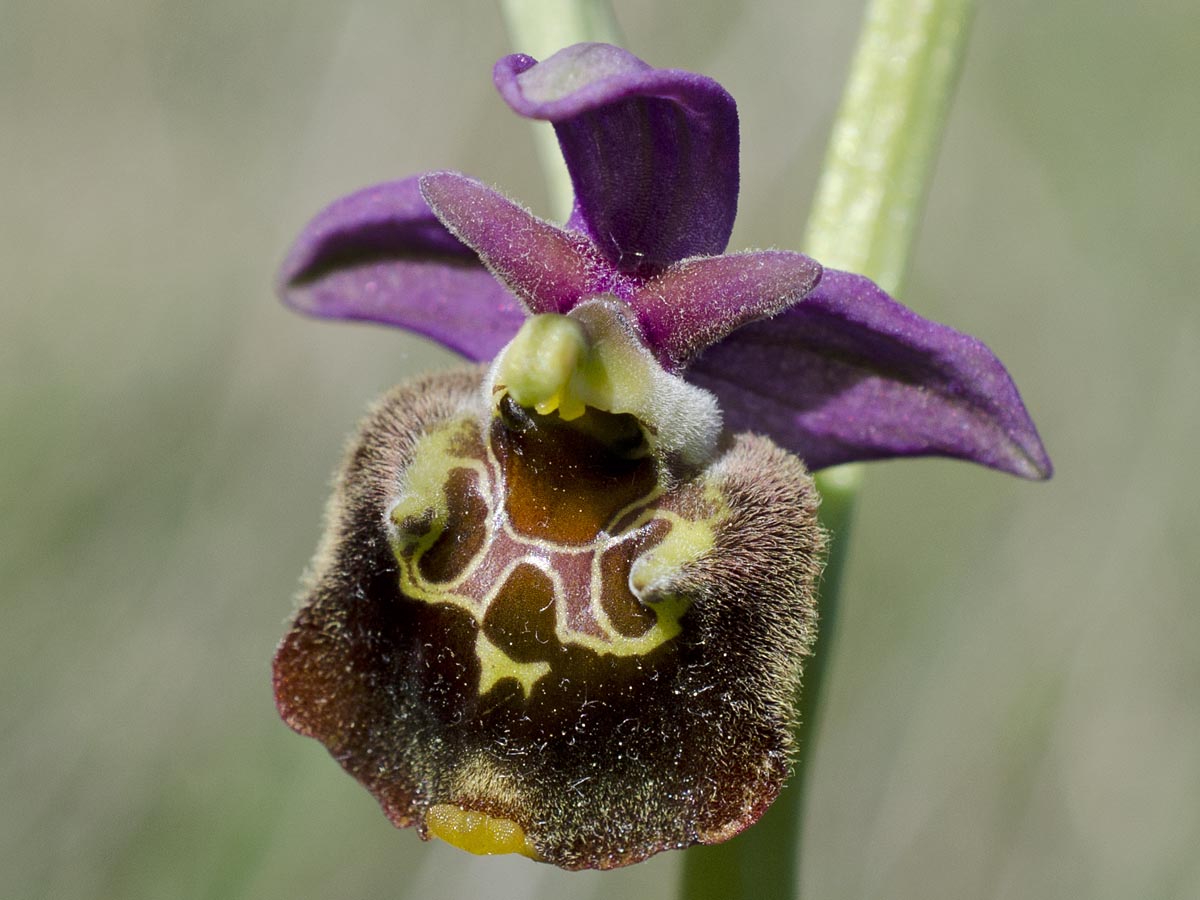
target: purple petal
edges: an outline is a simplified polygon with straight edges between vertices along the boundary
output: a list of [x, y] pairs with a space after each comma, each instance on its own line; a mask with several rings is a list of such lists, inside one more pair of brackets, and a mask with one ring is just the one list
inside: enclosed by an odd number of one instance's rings
[[535, 313], [566, 313], [585, 297], [611, 289], [612, 272], [584, 236], [566, 231], [539, 219], [501, 194], [475, 180], [454, 172], [437, 172], [421, 177], [421, 191], [429, 205], [449, 231], [478, 254], [484, 265]]
[[495, 64], [494, 81], [503, 97], [519, 115], [553, 122], [574, 184], [578, 207], [574, 221], [585, 227], [610, 262], [625, 273], [650, 274], [687, 257], [722, 253], [732, 230], [738, 195], [738, 119], [733, 99], [716, 81], [685, 71], [655, 69], [620, 48], [602, 44], [581, 44], [566, 48], [540, 63], [525, 55], [508, 56]]
[[420, 197], [417, 177], [367, 188], [334, 202], [311, 221], [294, 244], [279, 273], [278, 290], [285, 303], [301, 312], [320, 317], [371, 321], [402, 327], [431, 338], [475, 361], [492, 358], [518, 330], [526, 314], [519, 302], [482, 267], [474, 253], [449, 234]]
[[969, 460], [1028, 478], [1048, 478], [1053, 468], [1012, 380], [997, 358], [980, 341], [919, 316], [894, 301], [867, 278], [828, 269], [815, 291], [776, 319], [751, 323], [708, 351], [689, 373], [692, 381], [718, 394], [729, 429], [765, 432], [804, 458], [812, 470], [849, 461], [920, 455], [942, 455]]
[[746, 323], [778, 313], [809, 293], [820, 278], [821, 266], [809, 257], [787, 251], [755, 251], [738, 254], [692, 259], [677, 264], [637, 288], [631, 301], [647, 341], [667, 368], [677, 371], [685, 367], [702, 351]]

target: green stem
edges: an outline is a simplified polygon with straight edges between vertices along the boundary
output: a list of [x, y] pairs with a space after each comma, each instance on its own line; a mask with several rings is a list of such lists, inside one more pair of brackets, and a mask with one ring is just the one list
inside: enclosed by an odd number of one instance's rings
[[[962, 61], [974, 0], [871, 0], [833, 133], [802, 246], [826, 266], [865, 274], [893, 294], [899, 290], [911, 254], [949, 104]], [[757, 825], [722, 846], [693, 848], [685, 855], [681, 897], [691, 900], [753, 898], [757, 900], [782, 900], [796, 896], [799, 884], [799, 852], [809, 768], [821, 722], [822, 686], [832, 652], [840, 592], [861, 468], [855, 465], [827, 470], [816, 477], [824, 501], [820, 518], [833, 537], [821, 590], [819, 639], [806, 666], [797, 739], [799, 754], [790, 786]]]
[[900, 289], [917, 231], [947, 111], [962, 60], [975, 0], [873, 0], [868, 11], [850, 77], [834, 127], [803, 246], [826, 266], [867, 274], [889, 293]]
[[[500, 0], [500, 7], [515, 51], [527, 54], [541, 60], [572, 44], [587, 42], [622, 43], [620, 32], [609, 0]], [[564, 222], [570, 214], [574, 197], [573, 188], [552, 125], [544, 122], [533, 122], [536, 148], [549, 191], [553, 217]]]

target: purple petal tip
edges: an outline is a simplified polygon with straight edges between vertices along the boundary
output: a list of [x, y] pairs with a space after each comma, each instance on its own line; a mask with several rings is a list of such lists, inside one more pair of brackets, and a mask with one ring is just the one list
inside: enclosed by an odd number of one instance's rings
[[437, 172], [423, 176], [420, 183], [423, 196], [448, 231], [473, 250], [488, 269], [534, 313], [565, 313], [588, 295], [602, 292], [605, 270], [591, 245], [583, 236], [568, 232], [536, 217], [500, 193], [476, 180], [456, 172]]

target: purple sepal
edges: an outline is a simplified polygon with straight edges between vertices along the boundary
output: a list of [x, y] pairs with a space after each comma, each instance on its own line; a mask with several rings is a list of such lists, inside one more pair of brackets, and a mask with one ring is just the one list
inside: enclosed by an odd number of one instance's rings
[[921, 317], [899, 304], [864, 276], [827, 269], [816, 289], [777, 318], [750, 323], [707, 351], [689, 371], [688, 379], [718, 395], [729, 430], [764, 432], [805, 459], [811, 470], [852, 461], [937, 454], [965, 459], [1030, 479], [1048, 479], [1053, 467], [1009, 374], [983, 342]]
[[652, 67], [618, 47], [602, 44], [579, 44], [560, 51], [541, 63], [520, 54], [501, 59], [494, 68], [494, 81], [502, 96], [517, 113], [554, 124], [576, 193], [576, 212], [570, 225], [584, 228], [611, 264], [621, 272], [646, 276], [687, 257], [720, 254], [727, 245], [736, 212], [738, 189], [738, 121], [734, 99], [715, 81], [693, 73]]
[[448, 231], [474, 251], [487, 269], [523, 302], [532, 313], [566, 313], [586, 296], [611, 290], [615, 275], [585, 236], [562, 229], [536, 217], [500, 193], [465, 175], [450, 171], [425, 174], [420, 180], [423, 197]]
[[527, 314], [520, 304], [479, 262], [475, 255], [444, 228], [420, 195], [417, 177], [372, 186], [340, 199], [319, 213], [300, 234], [281, 268], [277, 288], [284, 302], [301, 312], [324, 318], [363, 320], [399, 326], [431, 338], [473, 360], [489, 360], [512, 338]]

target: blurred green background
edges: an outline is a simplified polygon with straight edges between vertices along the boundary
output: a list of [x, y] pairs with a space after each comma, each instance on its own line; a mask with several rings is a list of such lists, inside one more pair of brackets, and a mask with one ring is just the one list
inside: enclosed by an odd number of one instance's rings
[[[15, 898], [391, 898], [671, 896], [679, 853], [616, 873], [566, 874], [519, 859], [476, 859], [396, 830], [316, 743], [291, 734], [273, 713], [268, 664], [317, 534], [328, 481], [345, 435], [371, 397], [416, 371], [453, 364], [449, 355], [401, 332], [304, 320], [280, 308], [270, 292], [275, 265], [305, 219], [334, 197], [371, 182], [436, 168], [462, 168], [545, 210], [528, 127], [508, 112], [489, 84], [492, 61], [510, 50], [496, 8], [369, 0], [321, 5], [268, 0], [3, 2], [0, 9], [0, 698], [0, 896]], [[811, 898], [1192, 898], [1200, 896], [1200, 476], [1200, 314], [1196, 304], [1200, 61], [1195, 0], [982, 2], [904, 301], [921, 312], [984, 338], [1012, 370], [1059, 469], [1052, 483], [1031, 485], [955, 462], [925, 461], [872, 466], [862, 498], [805, 831], [803, 882]], [[861, 2], [618, 2], [629, 48], [653, 63], [709, 73], [735, 94], [743, 115], [743, 194], [733, 247], [797, 245], [863, 7]]]

